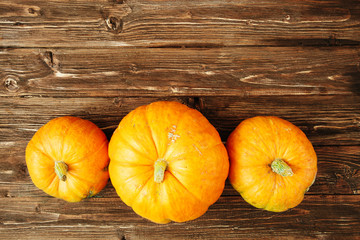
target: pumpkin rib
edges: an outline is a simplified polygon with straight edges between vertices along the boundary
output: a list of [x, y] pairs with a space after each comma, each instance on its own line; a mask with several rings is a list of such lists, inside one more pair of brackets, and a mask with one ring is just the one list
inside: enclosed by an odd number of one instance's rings
[[[93, 152], [89, 152], [82, 157], [77, 159], [76, 158], [74, 162], [72, 161], [69, 162], [72, 164], [76, 164], [82, 161], [83, 160], [85, 159], [83, 158], [88, 158], [90, 154], [91, 155], [96, 154], [102, 149], [105, 144], [107, 144], [107, 141], [104, 141], [102, 145], [98, 148], [99, 149]], [[86, 134], [89, 136], [91, 136], [92, 133], [98, 130], [95, 128], [94, 128], [89, 132]], [[62, 150], [62, 154], [61, 152], [63, 158], [64, 158], [66, 154], [63, 152], [63, 148]], [[63, 140], [63, 141], [67, 141], [66, 140], [67, 135]], [[70, 156], [73, 158], [69, 158], [71, 159], [74, 159], [73, 156]], [[71, 124], [73, 124], [77, 121], [75, 121]], [[74, 129], [70, 129], [73, 131], [74, 131]], [[63, 145], [62, 145], [63, 147], [65, 146]], [[81, 118], [80, 120], [82, 120]]]
[[[136, 214], [140, 215], [145, 214], [143, 215], [148, 216], [150, 212], [154, 210], [154, 207], [158, 212], [157, 219], [158, 220], [154, 222], [161, 223], [168, 223], [168, 217], [166, 212], [164, 208], [160, 208], [156, 206], [161, 202], [162, 202], [162, 198], [153, 195], [153, 191], [155, 190], [159, 191], [163, 191], [162, 190], [161, 186], [155, 186], [158, 184], [150, 180], [153, 176], [149, 176], [151, 177], [145, 181], [144, 184], [141, 189], [136, 195], [137, 196], [133, 198], [133, 201], [131, 205], [128, 206], [132, 207]], [[150, 203], [154, 204], [154, 206], [150, 206], [146, 208], [142, 207], [142, 203]], [[141, 196], [143, 197], [140, 196], [144, 190], [145, 188], [149, 191], [147, 195]]]
[[[268, 196], [262, 196], [260, 202], [253, 200], [257, 200], [259, 198], [258, 194], [263, 195], [263, 193], [268, 192], [274, 192], [277, 186], [276, 181], [276, 176], [271, 173], [270, 172], [270, 177], [269, 175], [262, 177], [260, 176], [262, 175], [253, 175], [253, 179], [252, 183], [245, 186], [239, 187], [241, 188], [236, 188], [236, 185], [232, 183], [231, 184], [240, 194], [244, 199], [246, 201], [250, 203], [254, 206], [258, 208], [265, 209], [268, 204], [272, 198], [274, 194], [272, 194]], [[258, 183], [259, 181], [264, 182], [273, 182], [273, 183], [271, 187], [271, 191], [269, 191], [265, 188], [262, 186], [259, 187]], [[249, 192], [251, 192], [253, 188], [257, 189], [257, 190], [255, 194], [249, 194]], [[265, 198], [265, 197], [269, 199], [265, 203], [261, 204], [261, 200]], [[256, 168], [260, 168], [264, 169], [265, 168], [260, 166]], [[249, 169], [251, 169], [251, 167], [246, 167]], [[261, 180], [257, 179], [261, 178]], [[246, 170], [246, 168], [245, 169], [242, 170]]]
[[[31, 143], [32, 144], [28, 147], [34, 148], [33, 149], [46, 157], [49, 161], [50, 162], [54, 162], [54, 159], [46, 153], [37, 147], [35, 144]], [[41, 167], [43, 167], [42, 164]]]
[[[181, 161], [187, 160], [183, 158], [180, 157], [184, 155], [183, 154], [200, 153], [201, 153], [202, 156], [202, 152], [199, 150], [194, 149], [196, 150], [189, 152], [185, 152], [182, 154], [178, 155], [174, 158], [171, 157], [171, 153], [168, 155], [166, 160], [170, 163], [169, 164], [174, 162]], [[207, 147], [204, 149], [201, 150], [204, 151], [205, 151], [211, 148], [214, 148], [218, 146], [224, 144], [221, 142], [219, 143], [218, 143], [212, 146]], [[175, 152], [176, 151], [176, 147], [175, 149], [171, 152]], [[198, 149], [197, 145], [196, 148]], [[178, 159], [179, 158], [181, 159]]]
[[71, 165], [75, 165], [78, 164], [84, 160], [84, 159], [89, 157], [89, 155], [94, 155], [101, 151], [103, 147], [107, 144], [106, 140], [99, 148], [99, 149], [94, 152], [86, 154], [86, 155], [80, 158], [76, 161], [71, 163]]
[[[240, 193], [242, 193], [248, 190], [248, 189], [252, 188], [258, 184], [256, 182], [251, 184], [249, 184], [245, 186], [243, 185], [240, 187], [234, 183], [231, 182], [231, 185]], [[258, 168], [264, 168], [264, 166], [262, 165], [256, 165], [254, 166], [249, 166], [243, 167], [242, 165], [241, 170], [243, 170]], [[229, 178], [235, 174], [233, 174], [228, 173], [230, 174]]]
[[[301, 200], [303, 199], [306, 188], [305, 186], [304, 190], [302, 190], [303, 186], [302, 188], [301, 184], [295, 184], [291, 183], [290, 179], [284, 177], [284, 182], [286, 186], [291, 186], [293, 190], [294, 189], [297, 191], [293, 191], [293, 194], [288, 197], [291, 197], [293, 200], [296, 196], [300, 196]], [[292, 204], [296, 206], [297, 205], [301, 202], [295, 201], [295, 205], [293, 202]], [[290, 206], [290, 208], [294, 207], [295, 206]]]
[[[42, 155], [39, 160], [37, 157], [36, 161], [40, 162], [37, 166], [37, 170], [42, 168], [46, 170], [48, 167], [54, 164], [54, 160], [48, 155], [44, 152], [39, 149], [36, 145], [31, 142], [30, 142], [27, 147], [26, 151], [31, 152], [35, 152], [38, 154]], [[37, 171], [32, 169], [34, 168], [32, 167], [28, 167], [28, 169], [30, 176], [34, 183], [38, 188], [43, 189], [44, 187], [40, 187], [43, 185], [40, 185], [38, 180], [39, 176], [40, 175], [33, 173], [32, 175], [32, 172]], [[48, 183], [49, 181], [49, 184], [45, 184], [45, 188], [47, 188], [51, 185], [56, 175], [54, 171], [49, 175], [48, 175], [46, 179], [44, 179], [41, 183], [45, 182]], [[48, 165], [41, 164], [45, 158], [46, 159], [47, 159], [46, 164]], [[28, 161], [28, 157], [26, 160]], [[45, 190], [42, 191], [46, 192]]]
[[[35, 134], [35, 135], [39, 135], [38, 139], [39, 145], [43, 148], [43, 152], [47, 152], [46, 153], [54, 162], [57, 161], [56, 156], [53, 156], [49, 155], [48, 150], [51, 152], [52, 152], [51, 150], [53, 150], [52, 145], [53, 145], [52, 143], [51, 145], [52, 141], [47, 134], [45, 134], [41, 133], [45, 131], [50, 129], [45, 129], [46, 127], [50, 128], [51, 131], [52, 129], [52, 125], [49, 126], [45, 125], [44, 124]], [[50, 143], [50, 149], [49, 150], [43, 142], [47, 142]], [[44, 139], [45, 138], [47, 139]]]
[[[275, 158], [277, 157], [281, 157], [278, 155], [280, 154], [279, 151], [281, 144], [279, 142], [279, 132], [277, 127], [276, 129], [273, 120], [272, 122], [272, 118], [278, 119], [277, 118], [277, 117], [269, 117], [268, 119], [267, 117], [268, 125], [270, 125], [271, 131], [273, 136], [275, 136], [273, 142], [274, 146], [273, 146], [275, 150]], [[281, 121], [283, 124], [285, 123]]]
[[[192, 108], [188, 108], [185, 112], [182, 113], [180, 117], [177, 121], [176, 124], [172, 124], [177, 127], [183, 120], [186, 115], [191, 109]], [[174, 152], [174, 148], [173, 151], [170, 153], [168, 153], [169, 149], [169, 145], [170, 143], [175, 144], [176, 142], [177, 141], [173, 142], [170, 140], [168, 140], [167, 148], [166, 149], [164, 153], [164, 157], [165, 156], [173, 154], [171, 153]]]
[[[66, 183], [61, 183], [63, 182], [59, 181], [57, 192], [58, 190], [58, 195], [60, 196], [60, 185], [62, 184], [66, 184], [66, 189], [67, 195], [69, 195], [79, 197], [79, 196], [73, 189], [73, 184], [70, 184], [68, 183], [72, 181], [71, 177], [74, 177], [72, 176], [67, 178]], [[63, 198], [67, 198], [67, 196], [61, 196]], [[72, 185], [71, 186], [71, 187], [68, 186]], [[69, 194], [70, 193], [72, 194]]]
[[[256, 150], [260, 150], [261, 151], [267, 156], [270, 154], [265, 151], [271, 152], [269, 146], [264, 140], [262, 136], [258, 136], [260, 135], [258, 133], [254, 134], [257, 135], [256, 140], [261, 142], [262, 143], [265, 148], [266, 146], [266, 151], [261, 148], [261, 146], [260, 146], [254, 142], [250, 141], [246, 141], [246, 144], [250, 144], [255, 147]], [[237, 138], [242, 138], [243, 134], [244, 133], [240, 132], [233, 137]], [[259, 126], [250, 121], [252, 128], [257, 127], [255, 128], [259, 128]], [[243, 124], [247, 123], [250, 120], [243, 120], [245, 121], [238, 126], [240, 128], [242, 125]], [[235, 133], [237, 133], [236, 131]]]
[[[274, 158], [276, 157], [277, 153], [273, 154], [276, 155], [274, 156], [271, 157], [271, 152], [270, 154], [271, 150], [270, 152], [271, 147], [269, 148], [268, 144], [266, 144], [265, 140], [261, 137], [259, 137], [258, 140], [260, 140], [262, 144], [266, 147], [267, 151], [269, 151], [269, 153], [267, 153], [263, 150], [261, 148], [259, 145], [253, 144], [253, 147], [254, 145], [256, 149], [261, 151], [266, 155], [264, 156], [269, 156], [270, 160], [272, 157]], [[271, 163], [270, 161], [269, 163]]]
[[[76, 184], [78, 184], [85, 185], [81, 183], [85, 182], [88, 183], [83, 189], [86, 189], [86, 194], [78, 192], [77, 196], [82, 199], [90, 196], [90, 192], [93, 191], [92, 193], [92, 197], [93, 196], [101, 191], [101, 190], [99, 191], [96, 189], [95, 188], [97, 184], [100, 184], [97, 182], [93, 182], [86, 179], [82, 177], [78, 177], [78, 175], [72, 174], [70, 175], [73, 177], [73, 181], [72, 182], [74, 185], [74, 190], [78, 189], [77, 187], [76, 189]], [[107, 181], [106, 183], [103, 185], [106, 185]]]
[[[304, 193], [306, 189], [307, 188], [303, 185], [299, 184], [295, 184], [295, 185], [290, 182], [290, 179], [289, 179], [285, 177], [284, 179], [284, 183], [285, 181], [287, 185], [291, 185], [294, 189], [297, 189], [297, 192], [302, 193]], [[297, 178], [300, 176], [294, 174], [292, 177]], [[305, 188], [304, 189], [304, 190], [301, 189]]]
[[[69, 125], [67, 125], [66, 131], [63, 134], [63, 138], [61, 142], [64, 143], [68, 134], [66, 133], [68, 133], [70, 129]], [[68, 120], [72, 119], [72, 121], [69, 121], [71, 122], [67, 124], [73, 124], [76, 122], [82, 120], [78, 118], [69, 117], [66, 119], [70, 119]], [[64, 145], [61, 145], [61, 148], [62, 146], [60, 153], [61, 151], [61, 155], [64, 156]]]
[[[317, 169], [316, 167], [315, 173], [313, 179], [312, 178], [309, 182], [311, 183], [307, 186], [306, 185], [302, 185], [304, 186], [304, 193], [306, 193], [313, 184], [316, 178], [317, 174]], [[312, 168], [310, 169], [311, 168], [306, 169], [308, 168], [304, 168], [303, 170], [314, 171], [314, 169]]]
[[207, 203], [205, 202], [200, 199], [185, 186], [172, 172], [168, 171], [171, 176], [172, 174], [172, 176], [185, 190], [198, 201], [202, 203]]
[[[56, 196], [59, 196], [58, 188], [59, 184], [59, 181], [55, 173], [56, 172], [52, 173], [49, 177], [50, 178], [52, 178], [52, 180], [48, 186], [44, 188], [44, 191], [47, 192], [51, 192], [51, 189], [55, 183], [56, 187], [57, 186], [55, 190], [53, 190], [56, 194]], [[56, 183], [57, 180], [57, 185]], [[52, 196], [54, 196], [53, 194]]]
[[[144, 189], [145, 187], [153, 176], [151, 173], [150, 176], [145, 182], [144, 180], [144, 183], [136, 194], [132, 199], [131, 203], [129, 203], [129, 206], [132, 207], [133, 203], [135, 200], [136, 199], [137, 199], [140, 194]], [[135, 174], [134, 178], [136, 176]]]
[[[284, 152], [283, 152], [281, 157], [284, 156], [288, 156], [289, 148], [290, 147], [286, 147]], [[290, 156], [290, 159], [289, 157], [283, 158], [289, 161], [286, 162], [290, 165], [291, 160], [292, 162], [293, 157]]]
[[[78, 118], [69, 116], [71, 117], [63, 117], [68, 119], [72, 119], [74, 120], [70, 122], [70, 124], [74, 124], [74, 123], [79, 121], [83, 121], [83, 119]], [[70, 129], [69, 125], [68, 127], [67, 125], [66, 130], [63, 134], [64, 135], [61, 141], [61, 142], [65, 142], [66, 136], [67, 138], [67, 134]], [[46, 147], [44, 145], [44, 139], [40, 138], [39, 137], [40, 143], [40, 144], [43, 148], [45, 152], [46, 151]], [[64, 145], [61, 145], [60, 155], [63, 157], [64, 157]], [[55, 161], [59, 161], [60, 159], [54, 159], [54, 157], [52, 157], [46, 153], [46, 154], [49, 158], [55, 162]], [[36, 145], [37, 150], [41, 150], [37, 147]], [[91, 130], [93, 131], [97, 130], [95, 129]], [[89, 156], [87, 155], [84, 158]], [[49, 126], [52, 127], [52, 126], [53, 125]], [[49, 141], [50, 143], [52, 142], [50, 141]], [[61, 159], [61, 160], [65, 160], [63, 159]], [[94, 154], [93, 152], [92, 154]], [[101, 151], [101, 148], [100, 149]]]
[[[137, 196], [137, 193], [134, 193], [134, 191], [130, 191], [131, 194], [129, 195], [129, 192], [124, 190], [125, 189], [129, 190], [128, 186], [129, 186], [133, 185], [133, 181], [140, 177], [144, 179], [145, 179], [136, 191], [141, 191], [141, 190], [147, 183], [153, 175], [152, 171], [154, 170], [148, 166], [145, 166], [146, 168], [140, 172], [137, 169], [136, 172], [128, 176], [121, 175], [123, 179], [119, 180], [117, 177], [115, 180], [114, 176], [111, 180], [111, 182], [118, 194], [121, 198], [128, 206], [132, 205], [134, 200]], [[114, 166], [112, 161], [111, 161], [109, 168], [109, 173], [114, 172], [114, 170], [117, 174], [119, 172], [126, 171], [126, 169], [122, 169], [125, 167], [120, 166], [116, 162]], [[119, 186], [119, 181], [121, 181], [121, 190], [120, 188], [116, 188], [116, 186]], [[132, 166], [128, 166], [124, 168], [133, 168]], [[127, 195], [125, 200], [123, 196], [123, 195]], [[128, 196], [131, 196], [131, 197], [130, 201]], [[125, 194], [120, 194], [122, 192]]]
[[[302, 163], [300, 166], [302, 167], [299, 167], [299, 163], [300, 165], [299, 159], [300, 159], [299, 157], [289, 156], [289, 153], [286, 154], [288, 155], [283, 154], [280, 156], [279, 157], [285, 160], [286, 160], [287, 164], [292, 168], [299, 169], [312, 169], [315, 167], [308, 164], [306, 160], [307, 158], [311, 158], [311, 156], [303, 151], [295, 148], [297, 147], [295, 146], [290, 146], [287, 151], [292, 151], [292, 155], [294, 155], [299, 156], [299, 155], [303, 156], [303, 160], [300, 162]], [[305, 166], [303, 165], [305, 162]], [[294, 150], [295, 149], [297, 150]], [[291, 153], [290, 154], [291, 156]]]
[[[142, 157], [152, 161], [154, 160], [152, 159], [147, 155], [133, 147], [122, 135], [117, 135], [117, 137], [121, 139], [123, 143], [127, 143], [125, 144], [131, 148], [131, 149]], [[149, 164], [145, 164], [143, 165], [150, 166], [150, 164]], [[118, 160], [117, 162], [119, 162]], [[156, 149], [156, 146], [155, 147]]]
[[55, 162], [54, 158], [49, 155], [44, 151], [43, 151], [34, 144], [32, 144], [33, 146], [32, 147], [39, 152], [45, 156], [49, 159], [53, 161], [54, 162]]
[[148, 167], [153, 166], [149, 164], [145, 164], [129, 163], [125, 163], [117, 161], [117, 165], [123, 167]]
[[50, 183], [45, 187], [43, 187], [44, 190], [42, 191], [47, 192], [47, 189], [51, 186], [55, 179], [56, 181], [57, 179], [57, 177], [55, 172], [51, 174], [50, 174], [46, 180], [50, 179], [52, 180], [48, 182]]
[[[54, 162], [53, 158], [52, 158], [44, 152], [39, 149], [35, 144], [32, 144], [33, 149], [39, 153], [44, 156], [42, 159], [43, 160], [45, 156], [45, 158], [47, 158], [49, 162], [49, 166], [51, 161], [53, 164]], [[45, 189], [42, 191], [46, 192], [48, 192], [44, 190], [48, 188], [52, 185], [52, 183], [57, 177], [54, 170], [45, 180], [46, 183], [50, 179], [52, 180], [48, 182], [50, 183], [48, 184], [46, 184]], [[44, 189], [38, 184], [38, 180], [34, 180], [36, 181], [33, 181], [36, 186], [39, 186], [40, 189]], [[49, 167], [47, 166], [40, 165], [40, 167], [47, 169]], [[38, 179], [38, 175], [33, 176], [32, 178]], [[44, 181], [40, 181], [43, 182], [45, 182]], [[29, 171], [30, 173], [30, 170]]]
[[[166, 219], [176, 222], [180, 222], [189, 221], [199, 217], [205, 213], [209, 206], [209, 205], [200, 201], [189, 191], [181, 183], [172, 173], [167, 174], [169, 182], [168, 184], [161, 185], [164, 194], [163, 196], [165, 201], [165, 205], [163, 205], [164, 209], [167, 213]], [[178, 199], [170, 196], [174, 196], [173, 191], [182, 192]], [[177, 205], [177, 201], [186, 202], [184, 205]], [[198, 206], [196, 209], [193, 208], [195, 205]], [[192, 209], [189, 213], [189, 208]]]
[[[138, 177], [142, 175], [149, 174], [149, 176], [150, 178], [152, 174], [153, 176], [153, 169], [149, 166], [138, 166], [142, 169], [137, 169], [136, 172], [128, 176], [126, 176], [126, 180], [124, 180], [124, 183], [129, 184], [127, 183], [131, 183], [133, 179]], [[117, 169], [116, 172], [127, 172], [126, 168], [130, 168], [131, 169], [135, 167], [131, 166], [119, 166], [116, 162], [116, 166], [112, 167], [111, 165], [110, 167], [111, 169], [118, 168], [122, 168], [120, 169], [121, 170]]]
[[[137, 178], [140, 175], [146, 174], [151, 171], [149, 178], [150, 179], [153, 175], [152, 171], [154, 170], [150, 168], [149, 168], [147, 169], [146, 170], [139, 173], [134, 174], [133, 176], [129, 177], [128, 178], [125, 182], [126, 183], [131, 182], [133, 178]], [[132, 168], [134, 166], [128, 166]], [[144, 166], [147, 167], [149, 166]], [[147, 182], [146, 180], [145, 183]]]
[[[149, 131], [150, 131], [155, 148], [155, 149], [157, 153], [158, 157], [160, 157], [159, 155], [159, 151], [158, 151], [154, 136], [153, 131], [150, 126], [149, 124], [148, 113], [148, 109], [151, 105], [152, 104], [148, 105], [147, 105], [145, 109], [145, 118], [148, 128], [149, 126]], [[172, 124], [172, 125], [177, 127], [181, 122], [189, 111], [194, 110], [186, 106], [187, 107], [186, 111], [183, 112], [177, 120], [178, 121], [174, 124]], [[169, 155], [168, 152], [170, 143], [172, 142], [168, 139], [168, 140], [165, 151], [164, 152], [164, 156]]]
[[[75, 196], [80, 199], [83, 199], [84, 197], [84, 195], [80, 195], [79, 193], [74, 191], [76, 188], [75, 183], [76, 185], [75, 181], [80, 180], [80, 179], [75, 178], [74, 175], [69, 174], [72, 176], [68, 177], [68, 178], [66, 183], [62, 183], [59, 180], [59, 187], [60, 185], [61, 184], [66, 184], [66, 189], [67, 195], [71, 196]], [[68, 194], [68, 192], [70, 192], [73, 194]], [[59, 193], [59, 189], [58, 187], [58, 191]], [[61, 196], [65, 198], [67, 197]], [[70, 178], [72, 177], [73, 179]]]
[[[270, 159], [270, 157], [269, 154], [264, 151], [259, 145], [254, 143], [255, 142], [248, 142], [248, 144], [254, 147], [255, 150], [256, 148], [256, 151], [261, 152], [263, 155], [268, 156], [269, 156]], [[261, 141], [263, 142], [262, 139]]]
[[154, 145], [155, 149], [156, 152], [158, 157], [159, 157], [159, 152], [157, 148], [157, 145], [156, 145], [154, 136], [153, 131], [150, 126], [149, 124], [148, 113], [148, 109], [150, 105], [147, 105], [145, 108], [145, 116], [144, 118], [146, 122], [146, 124], [148, 127], [149, 131], [151, 135], [151, 139]]
[[[250, 149], [248, 148], [249, 145], [251, 145], [255, 151], [260, 152], [263, 156], [266, 156], [270, 158], [271, 160], [271, 158], [270, 154], [266, 153], [261, 147], [253, 142], [249, 142], [245, 143], [247, 144], [246, 150]], [[252, 164], [252, 166], [263, 166], [264, 164], [264, 162], [259, 162], [261, 163], [257, 163], [260, 165]], [[267, 161], [266, 161], [267, 164], [272, 163]], [[250, 151], [253, 152], [254, 152], [254, 151]]]
[[277, 190], [277, 180], [278, 182], [277, 178], [279, 177], [281, 177], [276, 174], [275, 177], [275, 181], [273, 181], [273, 186], [271, 192], [273, 193], [265, 205], [266, 206], [262, 209], [267, 209], [268, 206], [272, 199], [274, 198], [275, 194], [274, 195], [276, 188]]
[[73, 170], [72, 172], [70, 168], [69, 171], [68, 170], [67, 174], [72, 176], [73, 177], [82, 181], [85, 183], [89, 184], [90, 185], [94, 183], [92, 182], [87, 179], [82, 177], [77, 174], [73, 173], [75, 172], [77, 172]]

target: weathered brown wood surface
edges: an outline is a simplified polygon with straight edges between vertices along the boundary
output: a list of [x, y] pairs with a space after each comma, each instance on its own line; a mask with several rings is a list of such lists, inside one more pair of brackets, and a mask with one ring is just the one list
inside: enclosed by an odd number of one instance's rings
[[38, 1], [34, 0], [2, 0], [0, 6], [2, 46], [23, 47], [96, 47], [133, 46], [197, 46], [214, 47], [248, 45], [290, 45], [297, 43], [306, 45], [321, 44], [359, 44], [360, 38], [358, 32], [360, 28], [360, 7], [359, 0], [334, 0], [330, 1], [318, 0], [285, 0], [281, 1], [261, 0], [257, 1], [247, 0], [208, 0], [196, 1], [184, 0], [180, 1], [164, 0], [81, 0], [77, 1], [59, 0]]
[[[174, 1], [166, 0], [50, 0], [46, 1], [24, 0], [1, 0], [0, 8], [0, 239], [249, 239], [360, 239], [360, 0], [291, 0], [273, 1], [227, 0]], [[78, 203], [69, 203], [48, 196], [33, 185], [27, 171], [25, 160], [25, 146], [34, 133], [49, 120], [58, 116], [73, 115], [93, 121], [110, 137], [120, 120], [133, 108], [159, 100], [176, 100], [201, 111], [218, 130], [224, 142], [235, 127], [244, 119], [258, 115], [275, 115], [291, 121], [302, 129], [313, 143], [318, 156], [318, 173], [316, 181], [299, 206], [283, 213], [272, 213], [254, 208], [245, 202], [228, 182], [221, 197], [202, 217], [190, 222], [157, 225], [138, 216], [120, 200], [110, 182], [98, 196]]]

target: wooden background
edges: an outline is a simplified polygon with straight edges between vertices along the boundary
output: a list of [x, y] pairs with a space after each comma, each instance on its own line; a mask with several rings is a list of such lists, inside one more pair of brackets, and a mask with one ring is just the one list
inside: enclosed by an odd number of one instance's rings
[[[360, 239], [360, 0], [201, 0], [197, 1], [177, 0], [1, 0], [0, 7], [0, 239], [238, 239], [242, 238], [307, 239]], [[318, 174], [315, 183], [298, 207], [283, 213], [272, 213], [257, 209], [246, 203], [227, 182], [222, 197], [201, 217], [191, 222], [157, 225], [139, 217], [117, 197], [111, 183], [96, 197], [77, 203], [69, 203], [48, 196], [34, 186], [28, 174], [24, 156], [26, 144], [40, 127], [51, 119], [66, 115], [76, 116], [93, 121], [110, 137], [120, 120], [133, 108], [158, 100], [176, 100], [200, 110], [218, 130], [224, 142], [232, 130], [244, 119], [258, 115], [276, 115], [292, 122], [303, 130], [313, 144], [318, 155]]]

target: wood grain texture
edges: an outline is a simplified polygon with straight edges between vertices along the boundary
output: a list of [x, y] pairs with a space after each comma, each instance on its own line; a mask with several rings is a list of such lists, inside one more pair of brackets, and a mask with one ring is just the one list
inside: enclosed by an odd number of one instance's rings
[[154, 224], [138, 216], [118, 198], [92, 198], [79, 203], [67, 203], [61, 200], [47, 197], [41, 198], [0, 198], [0, 213], [1, 218], [0, 239], [44, 239], [56, 237], [56, 239], [125, 239], [129, 240], [140, 239], [220, 239], [224, 238], [228, 239], [251, 238], [274, 238], [293, 239], [300, 238], [304, 239], [325, 238], [358, 239], [360, 219], [359, 203], [360, 195], [346, 195], [307, 195], [304, 200], [298, 207], [283, 213], [273, 213], [253, 208], [238, 196], [221, 197], [203, 216], [193, 221], [182, 223], [171, 223], [167, 225]]
[[288, 120], [302, 129], [314, 145], [360, 145], [360, 96], [307, 96], [277, 97], [265, 96], [263, 97], [200, 97], [173, 97], [155, 98], [149, 97], [81, 98], [23, 97], [1, 98], [2, 104], [0, 108], [0, 140], [13, 142], [27, 140], [43, 125], [53, 118], [61, 116], [72, 115], [93, 121], [110, 137], [120, 121], [124, 116], [136, 107], [160, 100], [178, 101], [199, 109], [218, 130], [224, 142], [228, 136], [242, 120], [259, 115], [275, 115]]
[[276, 2], [268, 0], [254, 1], [247, 0], [243, 1], [230, 0], [225, 2], [217, 0], [187, 1], [130, 0], [124, 1], [89, 1], [81, 0], [77, 1], [57, 0], [44, 1], [26, 0], [3, 0], [0, 5], [0, 33], [1, 37], [0, 46], [15, 47], [99, 47], [130, 46], [213, 46], [266, 45], [292, 45], [296, 44], [311, 45], [337, 45], [358, 44], [360, 40], [359, 32], [360, 14], [360, 0], [307, 1], [287, 0]]
[[[198, 1], [144, 0], [49, 0], [45, 1], [27, 0], [1, 0], [0, 5], [0, 239], [157, 239], [360, 239], [360, 0], [257, 0], [202, 0]], [[175, 100], [199, 110], [215, 126], [224, 142], [241, 120], [258, 115], [275, 115], [290, 121], [301, 128], [314, 145], [318, 158], [318, 174], [315, 182], [299, 206], [283, 213], [273, 213], [257, 209], [246, 203], [227, 181], [221, 198], [201, 217], [187, 223], [154, 224], [138, 216], [120, 200], [110, 182], [97, 196], [78, 203], [69, 203], [51, 197], [35, 187], [30, 178], [25, 161], [25, 148], [34, 133], [44, 124], [55, 117], [71, 115], [92, 121], [104, 131], [109, 139], [122, 118], [135, 108], [159, 100]]]
[[0, 96], [65, 96], [69, 97], [90, 96], [112, 97], [123, 96], [243, 96], [310, 95], [359, 95], [360, 87], [359, 83], [360, 75], [360, 47], [256, 47], [198, 49], [138, 48], [90, 49], [54, 49], [50, 50], [28, 49], [0, 49], [0, 79], [3, 83], [0, 89]]
[[[360, 195], [360, 165], [358, 161], [360, 154], [360, 146], [344, 146], [340, 147], [336, 146], [326, 147], [321, 146], [315, 148], [318, 158], [318, 172], [315, 183], [309, 190], [308, 195], [315, 195], [346, 194], [351, 195], [353, 194]], [[27, 142], [17, 142], [18, 146], [11, 146], [11, 144], [0, 146], [0, 155], [1, 159], [0, 174], [0, 198], [26, 198], [48, 197], [45, 193], [35, 187], [29, 176], [24, 158], [24, 152]], [[110, 182], [105, 189], [99, 195], [99, 197], [118, 197]], [[227, 182], [222, 196], [237, 196], [238, 194], [232, 187], [229, 182]]]

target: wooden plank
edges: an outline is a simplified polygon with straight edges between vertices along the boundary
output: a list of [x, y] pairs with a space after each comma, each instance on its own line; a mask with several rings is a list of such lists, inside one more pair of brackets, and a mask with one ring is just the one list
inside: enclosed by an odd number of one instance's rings
[[172, 223], [165, 225], [154, 224], [138, 216], [128, 207], [123, 204], [119, 198], [97, 198], [89, 199], [79, 203], [67, 203], [61, 200], [50, 198], [0, 198], [0, 217], [2, 215], [0, 233], [1, 239], [43, 239], [56, 237], [56, 239], [125, 239], [129, 240], [138, 239], [218, 239], [224, 238], [228, 239], [251, 238], [271, 238], [296, 239], [326, 238], [359, 239], [360, 229], [359, 195], [335, 195], [331, 196], [313, 195], [308, 195], [298, 207], [283, 213], [273, 213], [253, 208], [239, 197], [235, 196], [222, 197], [201, 217], [193, 221], [184, 223]]
[[155, 98], [147, 97], [83, 98], [64, 98], [32, 97], [26, 98], [20, 97], [2, 98], [0, 108], [0, 140], [8, 144], [13, 144], [19, 141], [29, 140], [34, 133], [44, 124], [53, 118], [66, 115], [73, 115], [93, 121], [110, 137], [120, 121], [127, 113], [139, 106], [160, 100], [175, 100], [196, 108], [201, 111], [218, 130], [224, 142], [228, 136], [242, 120], [259, 115], [275, 115], [288, 120], [302, 129], [315, 146], [334, 145], [360, 145], [360, 96], [336, 96], [284, 96], [242, 97], [209, 97]]
[[[360, 154], [360, 146], [320, 146], [315, 148], [318, 158], [318, 171], [316, 181], [307, 194], [315, 195], [340, 194], [360, 194], [360, 164], [359, 160]], [[24, 153], [27, 142], [23, 141], [19, 141], [13, 146], [4, 144], [4, 142], [0, 142], [0, 197], [16, 198], [29, 197], [46, 197], [46, 194], [34, 186], [30, 179], [25, 161], [25, 155]], [[105, 189], [99, 195], [99, 197], [118, 197], [110, 182]], [[227, 182], [222, 196], [235, 196], [239, 195], [232, 187], [229, 182]]]
[[201, 107], [198, 107], [203, 113], [218, 130], [225, 141], [228, 136], [239, 123], [244, 119], [260, 115], [274, 115], [285, 119], [296, 125], [305, 132], [314, 145], [352, 145], [359, 144], [360, 130], [359, 114], [360, 112], [360, 100], [358, 96], [313, 96], [279, 96], [257, 97], [242, 97], [244, 98], [224, 97], [221, 98], [213, 97], [200, 98]]
[[211, 0], [193, 1], [145, 0], [109, 1], [105, 0], [93, 1], [81, 0], [77, 1], [57, 0], [42, 1], [28, 0], [2, 0], [0, 7], [0, 47], [98, 47], [129, 46], [226, 46], [253, 45], [292, 45], [296, 44], [311, 45], [317, 44], [324, 45], [359, 44], [360, 38], [360, 0], [307, 1], [289, 0], [278, 2], [268, 0], [254, 1], [246, 0], [241, 2], [234, 0], [227, 1]]
[[315, 95], [359, 95], [360, 89], [359, 83], [360, 71], [360, 47], [325, 47], [321, 48], [299, 47], [242, 47], [238, 48], [188, 49], [171, 48], [150, 49], [144, 48], [83, 49], [53, 49], [49, 50], [29, 49], [1, 49], [0, 56], [0, 78], [3, 83], [0, 89], [0, 96], [65, 96], [69, 97], [90, 96], [113, 97], [124, 96], [236, 96]]

